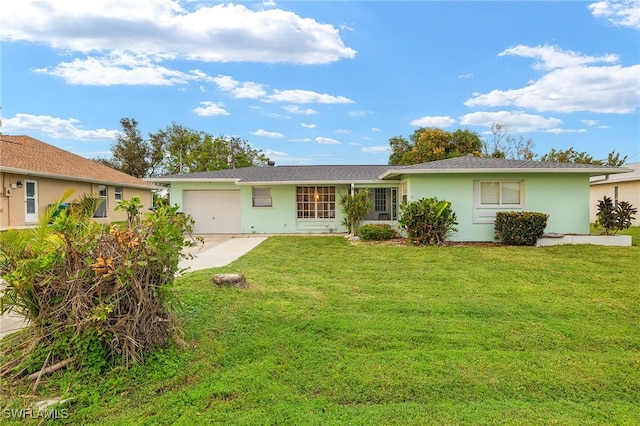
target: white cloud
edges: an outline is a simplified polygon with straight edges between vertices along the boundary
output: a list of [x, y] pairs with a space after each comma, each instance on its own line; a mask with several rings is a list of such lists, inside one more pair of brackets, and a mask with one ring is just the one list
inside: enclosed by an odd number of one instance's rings
[[301, 126], [305, 128], [312, 129], [314, 129], [318, 127], [316, 126], [318, 125], [314, 124], [301, 123]]
[[318, 93], [314, 91], [298, 89], [293, 89], [291, 90], [274, 90], [272, 94], [264, 98], [264, 101], [269, 102], [287, 102], [297, 104], [317, 103], [328, 104], [341, 104], [354, 103], [354, 101], [345, 97]]
[[12, 133], [27, 134], [36, 132], [45, 134], [50, 137], [56, 139], [66, 139], [87, 141], [88, 140], [102, 140], [115, 139], [121, 132], [117, 130], [98, 129], [86, 130], [81, 128], [79, 120], [72, 118], [66, 119], [55, 117], [20, 113], [10, 118], [3, 118], [2, 123], [2, 131], [6, 133]]
[[598, 122], [597, 120], [579, 120], [583, 123], [590, 127], [594, 126], [599, 123]]
[[492, 123], [497, 123], [505, 125], [509, 127], [511, 131], [524, 133], [553, 128], [562, 124], [562, 120], [555, 118], [548, 118], [538, 115], [529, 114], [521, 111], [499, 111], [497, 112], [476, 112], [464, 115], [460, 119], [460, 124], [485, 127], [490, 128]]
[[379, 132], [382, 130], [379, 128], [375, 127], [374, 126], [371, 130], [375, 132]]
[[634, 29], [640, 29], [640, 1], [636, 0], [617, 1], [607, 0], [593, 3], [588, 6], [594, 16], [608, 19], [613, 24], [617, 26], [628, 27]]
[[157, 59], [141, 55], [132, 55], [127, 53], [114, 51], [108, 55], [100, 57], [91, 57], [84, 59], [75, 59], [69, 62], [62, 62], [51, 68], [41, 68], [33, 70], [36, 72], [51, 75], [62, 78], [69, 84], [102, 86], [119, 85], [167, 85], [182, 84], [201, 79], [197, 73], [186, 73], [161, 66], [157, 64]]
[[474, 76], [474, 74], [470, 73], [466, 74], [461, 74], [456, 77], [459, 79], [472, 79]]
[[583, 111], [624, 114], [634, 112], [640, 104], [640, 65], [625, 67], [618, 65], [592, 66], [587, 65], [602, 62], [610, 63], [618, 60], [616, 55], [607, 55], [599, 57], [585, 56], [569, 51], [563, 51], [551, 46], [544, 46], [532, 48], [525, 46], [519, 46], [501, 52], [500, 56], [510, 54], [539, 59], [535, 67], [548, 72], [536, 81], [529, 82], [527, 86], [518, 89], [502, 90], [497, 89], [485, 94], [475, 94], [463, 104], [470, 107], [486, 106], [490, 107], [505, 106], [514, 106], [520, 108], [530, 108], [539, 111], [570, 112]]
[[318, 137], [314, 140], [319, 144], [331, 144], [329, 145], [341, 144], [340, 142], [334, 139], [325, 137]]
[[3, 4], [3, 41], [24, 41], [48, 45], [54, 48], [85, 53], [118, 50], [140, 54], [209, 62], [231, 62], [244, 61], [274, 63], [285, 62], [304, 64], [323, 64], [355, 57], [356, 51], [345, 46], [336, 27], [280, 9], [252, 10], [241, 4], [212, 4], [201, 3], [193, 10], [187, 10], [176, 0], [94, 0], [90, 2], [79, 2], [72, 0], [25, 0]]
[[377, 154], [390, 151], [388, 146], [373, 146], [371, 147], [365, 147], [361, 148], [360, 152], [366, 153]]
[[264, 85], [253, 82], [240, 82], [234, 79], [230, 76], [222, 75], [208, 78], [213, 82], [222, 90], [231, 94], [235, 98], [241, 98], [258, 99], [266, 94], [264, 87]]
[[227, 115], [231, 114], [223, 108], [225, 104], [221, 103], [216, 103], [209, 101], [205, 101], [200, 103], [203, 107], [197, 107], [192, 110], [199, 116], [210, 116]]
[[373, 114], [373, 112], [371, 111], [352, 111], [348, 112], [348, 115], [354, 117], [362, 117]]
[[420, 118], [412, 120], [409, 124], [413, 126], [426, 127], [436, 127], [440, 128], [444, 127], [448, 127], [454, 124], [456, 120], [448, 116], [425, 116]]
[[542, 132], [547, 133], [558, 134], [573, 133], [585, 133], [588, 131], [585, 129], [569, 129], [557, 128], [553, 128], [551, 129], [547, 129]]
[[288, 139], [288, 141], [292, 142], [301, 143], [307, 143], [313, 141], [309, 138], [296, 138], [292, 139]]
[[281, 133], [277, 132], [272, 132], [266, 131], [262, 129], [259, 129], [251, 133], [252, 135], [257, 136], [273, 138], [281, 138], [285, 136]]
[[293, 114], [306, 115], [312, 115], [317, 113], [317, 111], [310, 108], [303, 109], [298, 106], [294, 105], [289, 105], [287, 106], [282, 106], [281, 108], [286, 111]]
[[343, 129], [338, 129], [333, 133], [340, 134], [349, 134], [350, 132], [349, 130]]

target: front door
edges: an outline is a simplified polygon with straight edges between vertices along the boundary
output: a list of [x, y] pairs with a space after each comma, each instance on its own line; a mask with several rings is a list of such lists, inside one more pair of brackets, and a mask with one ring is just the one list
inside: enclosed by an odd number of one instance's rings
[[34, 223], [38, 221], [38, 212], [37, 181], [25, 180], [25, 223]]

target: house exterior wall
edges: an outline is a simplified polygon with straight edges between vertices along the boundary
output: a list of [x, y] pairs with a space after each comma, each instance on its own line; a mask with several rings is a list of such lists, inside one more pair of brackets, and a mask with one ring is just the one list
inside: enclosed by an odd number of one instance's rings
[[[618, 187], [618, 201], [625, 201], [630, 203], [634, 208], [638, 208], [640, 211], [640, 181], [636, 180], [637, 181], [623, 181], [603, 183], [598, 183], [590, 185], [590, 221], [595, 222], [596, 218], [598, 202], [606, 196], [610, 198], [615, 202], [615, 187]], [[640, 215], [636, 215], [636, 219], [632, 222], [634, 226], [640, 226]]]
[[[5, 188], [9, 188], [18, 181], [22, 182], [22, 187], [11, 188], [11, 195], [7, 196], [4, 189], [0, 198], [0, 229], [19, 228], [34, 225], [37, 221], [25, 221], [25, 199], [26, 181], [36, 181], [37, 203], [36, 210], [39, 216], [48, 205], [58, 201], [66, 190], [75, 190], [66, 202], [80, 198], [83, 194], [97, 194], [99, 185], [94, 183], [72, 181], [41, 177], [34, 177], [26, 175], [7, 173], [1, 173], [0, 180]], [[115, 186], [107, 184], [107, 218], [96, 218], [97, 222], [106, 223], [126, 220], [126, 212], [115, 211], [116, 203], [114, 190]], [[151, 190], [126, 187], [123, 186], [123, 199], [129, 199], [135, 196], [139, 197], [143, 206], [143, 212], [152, 206], [152, 197]]]
[[589, 208], [588, 204], [589, 180], [587, 175], [576, 175], [548, 173], [544, 174], [441, 174], [407, 175], [408, 201], [416, 201], [422, 198], [434, 197], [451, 202], [451, 207], [456, 214], [458, 222], [458, 232], [450, 238], [454, 241], [494, 241], [494, 223], [478, 223], [477, 207], [474, 203], [474, 181], [523, 181], [522, 187], [524, 204], [521, 209], [506, 208], [496, 209], [501, 211], [519, 210], [548, 213], [549, 217], [546, 232], [589, 234]]
[[[170, 200], [171, 204], [178, 204], [182, 209], [184, 205], [183, 198], [185, 190], [239, 190], [241, 195], [241, 232], [247, 234], [253, 233], [268, 234], [313, 233], [343, 233], [348, 231], [342, 224], [343, 215], [339, 205], [340, 194], [348, 193], [351, 188], [347, 185], [338, 185], [306, 183], [298, 185], [292, 184], [274, 185], [268, 184], [262, 185], [237, 185], [232, 182], [207, 183], [203, 182], [174, 182], [171, 187]], [[327, 219], [297, 219], [296, 188], [297, 186], [336, 186], [335, 218]], [[253, 190], [254, 186], [262, 188], [271, 187], [272, 207], [253, 207]]]

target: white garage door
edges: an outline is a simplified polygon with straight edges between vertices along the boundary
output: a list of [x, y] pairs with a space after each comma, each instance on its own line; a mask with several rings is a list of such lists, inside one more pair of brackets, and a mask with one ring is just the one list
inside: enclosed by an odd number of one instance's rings
[[195, 221], [194, 228], [194, 234], [235, 234], [241, 232], [240, 197], [240, 191], [189, 190], [183, 192], [184, 212], [192, 216]]

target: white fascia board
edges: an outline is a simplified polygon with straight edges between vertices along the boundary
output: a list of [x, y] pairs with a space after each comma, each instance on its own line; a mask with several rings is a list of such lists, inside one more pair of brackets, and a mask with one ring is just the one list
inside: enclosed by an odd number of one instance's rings
[[374, 184], [395, 183], [399, 183], [399, 180], [374, 180], [376, 181], [368, 180], [332, 180], [330, 181], [260, 181], [238, 182], [237, 184], [240, 186], [268, 185], [272, 186], [283, 185], [303, 185], [314, 186], [321, 185], [325, 186], [338, 185], [363, 184]]
[[400, 175], [419, 174], [480, 174], [478, 173], [493, 174], [544, 173], [588, 174], [591, 176], [599, 176], [609, 174], [626, 173], [632, 171], [632, 169], [622, 168], [613, 169], [593, 168], [474, 168], [470, 169], [391, 169], [379, 176], [380, 180], [389, 177], [395, 177]]

